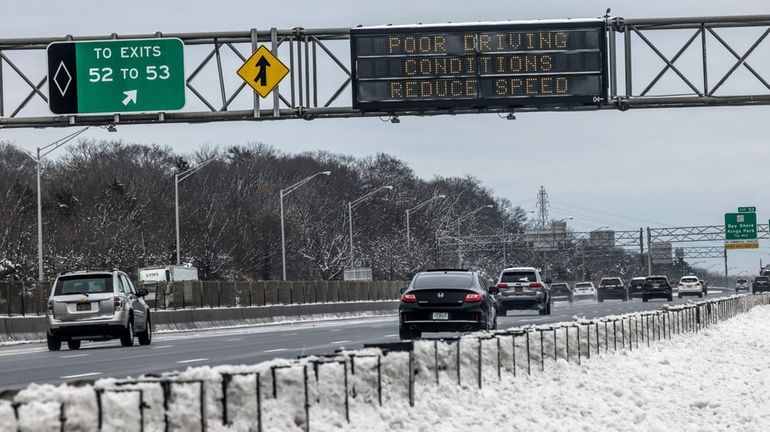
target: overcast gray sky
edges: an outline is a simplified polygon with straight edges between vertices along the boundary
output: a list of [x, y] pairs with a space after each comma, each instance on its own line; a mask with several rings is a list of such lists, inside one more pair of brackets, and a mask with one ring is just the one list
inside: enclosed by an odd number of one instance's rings
[[[545, 185], [552, 200], [552, 218], [575, 217], [569, 224], [576, 230], [591, 230], [606, 224], [617, 230], [652, 226], [684, 226], [722, 224], [724, 213], [745, 205], [757, 205], [759, 222], [767, 223], [770, 212], [770, 164], [768, 107], [742, 107], [519, 114], [516, 121], [505, 121], [493, 114], [427, 118], [404, 118], [396, 125], [373, 119], [219, 123], [184, 125], [121, 126], [116, 134], [93, 128], [86, 137], [168, 145], [179, 151], [192, 151], [204, 144], [227, 145], [261, 141], [288, 153], [322, 149], [361, 157], [384, 151], [407, 161], [421, 177], [476, 175], [496, 194], [530, 210], [540, 185]], [[598, 17], [611, 5], [612, 15], [630, 18], [758, 14], [770, 14], [768, 0], [718, 1], [691, 0], [663, 1], [427, 1], [209, 1], [27, 1], [5, 1], [0, 22], [0, 38], [43, 36], [125, 34], [161, 32], [224, 31], [276, 28], [350, 27], [364, 25]], [[48, 143], [74, 129], [0, 130], [0, 138], [30, 148]], [[769, 245], [763, 242], [759, 251], [731, 252], [731, 264], [753, 275], [761, 258], [768, 260]], [[765, 41], [748, 60], [766, 77], [770, 76], [770, 41]], [[753, 29], [724, 36], [742, 53], [752, 44], [762, 30]], [[681, 47], [688, 35], [681, 34], [656, 38], [670, 57]], [[741, 70], [729, 90], [753, 89], [766, 95], [749, 74]], [[651, 57], [650, 65], [639, 65], [639, 73], [653, 75], [663, 64]], [[682, 84], [671, 76], [660, 85], [674, 92]], [[38, 103], [27, 114], [49, 115]], [[24, 61], [41, 63], [41, 59], [18, 59]]]

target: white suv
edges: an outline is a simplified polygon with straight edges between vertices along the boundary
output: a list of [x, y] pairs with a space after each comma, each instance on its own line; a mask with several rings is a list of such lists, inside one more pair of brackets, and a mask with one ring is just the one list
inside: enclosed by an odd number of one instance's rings
[[574, 301], [584, 300], [586, 299], [595, 300], [597, 297], [597, 292], [595, 287], [592, 282], [579, 282], [575, 284], [573, 292], [573, 297]]
[[149, 292], [145, 289], [136, 290], [128, 276], [123, 272], [114, 269], [106, 271], [88, 271], [70, 272], [59, 275], [53, 285], [48, 302], [47, 313], [48, 328], [47, 333], [47, 344], [50, 351], [60, 351], [62, 341], [66, 341], [69, 348], [73, 350], [79, 349], [82, 340], [105, 340], [119, 338], [123, 346], [133, 346], [135, 336], [141, 345], [150, 345], [152, 337], [150, 309], [143, 299]]
[[700, 298], [702, 298], [704, 294], [703, 286], [697, 276], [683, 276], [680, 280], [677, 286], [678, 298], [682, 299], [681, 298], [685, 295], [696, 295]]

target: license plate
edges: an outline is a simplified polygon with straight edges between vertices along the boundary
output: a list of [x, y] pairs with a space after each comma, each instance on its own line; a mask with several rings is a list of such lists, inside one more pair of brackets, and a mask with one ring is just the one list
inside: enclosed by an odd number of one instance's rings
[[91, 310], [91, 304], [89, 303], [79, 303], [78, 305], [77, 303], [76, 310], [79, 311], [86, 311]]
[[521, 293], [523, 292], [523, 288], [521, 287], [516, 287], [515, 290], [516, 293]]
[[449, 313], [447, 312], [436, 312], [432, 313], [432, 319], [435, 320], [448, 320], [449, 316]]

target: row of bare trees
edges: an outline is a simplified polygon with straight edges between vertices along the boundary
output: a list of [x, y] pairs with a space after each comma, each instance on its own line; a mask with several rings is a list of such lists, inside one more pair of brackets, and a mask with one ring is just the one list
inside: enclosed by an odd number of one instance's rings
[[[42, 180], [44, 263], [46, 278], [71, 269], [116, 267], [131, 272], [143, 266], [175, 263], [174, 206], [174, 175], [211, 158], [215, 160], [179, 184], [182, 261], [196, 265], [203, 279], [279, 279], [281, 275], [281, 251], [279, 191], [319, 171], [332, 171], [332, 175], [315, 178], [285, 198], [288, 276], [290, 280], [339, 279], [351, 260], [346, 203], [384, 185], [392, 185], [357, 207], [354, 212], [354, 265], [372, 267], [375, 279], [404, 279], [421, 268], [452, 265], [456, 258], [437, 249], [436, 235], [447, 232], [476, 235], [523, 231], [526, 220], [525, 212], [503, 199], [497, 198], [473, 176], [420, 179], [406, 163], [385, 153], [362, 159], [324, 152], [285, 154], [262, 143], [221, 149], [204, 147], [191, 154], [179, 154], [166, 147], [103, 141], [81, 141], [68, 147], [62, 156], [44, 162]], [[35, 163], [16, 147], [7, 143], [0, 145], [0, 259], [7, 263], [0, 271], [0, 278], [36, 279], [37, 259]], [[411, 216], [411, 248], [406, 243], [405, 211], [441, 193], [447, 198], [435, 200]], [[497, 264], [482, 254], [476, 254], [476, 266]], [[458, 223], [458, 219], [485, 205], [491, 206]], [[486, 269], [492, 273], [500, 267]]]

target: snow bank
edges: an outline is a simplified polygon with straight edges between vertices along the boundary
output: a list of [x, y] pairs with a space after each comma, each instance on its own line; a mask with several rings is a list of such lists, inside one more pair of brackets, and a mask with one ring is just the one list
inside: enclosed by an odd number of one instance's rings
[[[768, 381], [762, 375], [769, 365], [770, 342], [763, 341], [762, 329], [770, 326], [770, 294], [755, 296], [745, 295], [646, 312], [491, 332], [479, 332], [448, 340], [416, 340], [407, 351], [388, 351], [372, 348], [290, 360], [278, 359], [254, 365], [200, 367], [167, 374], [129, 379], [103, 379], [90, 386], [31, 386], [15, 395], [15, 406], [0, 400], [0, 431], [74, 430], [144, 431], [185, 430], [290, 432], [356, 430], [376, 431], [473, 430], [496, 427], [505, 430], [698, 430], [703, 429], [770, 430], [769, 415], [762, 409], [770, 396]], [[482, 407], [484, 415], [469, 415], [464, 407]], [[731, 323], [714, 323], [737, 317]], [[676, 418], [678, 411], [688, 412]]]

